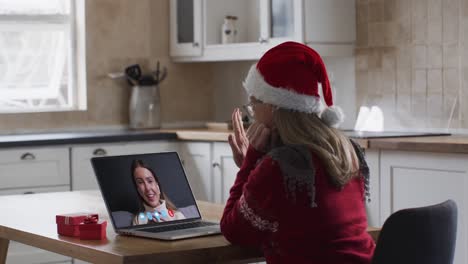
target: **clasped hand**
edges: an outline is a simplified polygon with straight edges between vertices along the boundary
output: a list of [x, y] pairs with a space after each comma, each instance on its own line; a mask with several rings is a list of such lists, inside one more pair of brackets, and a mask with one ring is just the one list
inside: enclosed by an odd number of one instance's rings
[[233, 154], [234, 160], [237, 166], [241, 167], [243, 161], [247, 151], [249, 144], [258, 151], [263, 152], [267, 152], [269, 147], [270, 147], [272, 135], [272, 129], [268, 128], [264, 124], [256, 122], [250, 125], [246, 132], [244, 129], [242, 118], [240, 110], [237, 107], [232, 114], [232, 123], [233, 127], [234, 135], [229, 135], [228, 140]]

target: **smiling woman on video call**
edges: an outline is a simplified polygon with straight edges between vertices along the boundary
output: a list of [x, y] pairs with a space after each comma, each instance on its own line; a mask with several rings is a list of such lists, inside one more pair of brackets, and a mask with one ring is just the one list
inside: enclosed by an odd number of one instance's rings
[[153, 170], [145, 165], [142, 160], [133, 160], [131, 168], [132, 179], [138, 193], [140, 204], [139, 213], [134, 218], [133, 225], [147, 224], [153, 222], [161, 222], [185, 219], [185, 217], [168, 198], [163, 191], [159, 180]]

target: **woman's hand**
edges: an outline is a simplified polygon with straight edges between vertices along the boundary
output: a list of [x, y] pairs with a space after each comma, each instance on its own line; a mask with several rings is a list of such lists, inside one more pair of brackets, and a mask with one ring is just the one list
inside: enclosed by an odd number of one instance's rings
[[232, 122], [234, 133], [234, 137], [233, 135], [229, 135], [228, 139], [233, 155], [234, 160], [237, 166], [240, 168], [242, 164], [244, 158], [246, 154], [249, 143], [246, 133], [243, 126], [242, 118], [240, 110], [237, 107], [232, 114]]
[[229, 135], [228, 140], [233, 154], [234, 160], [237, 166], [241, 167], [243, 161], [250, 143], [257, 151], [266, 152], [271, 144], [271, 130], [263, 124], [255, 122], [250, 126], [246, 133], [243, 126], [241, 114], [239, 109], [234, 109], [232, 116], [232, 120], [234, 135]]

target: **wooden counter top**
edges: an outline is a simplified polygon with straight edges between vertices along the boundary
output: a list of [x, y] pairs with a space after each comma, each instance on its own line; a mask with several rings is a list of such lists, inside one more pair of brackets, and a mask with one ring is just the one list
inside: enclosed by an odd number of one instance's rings
[[453, 135], [451, 136], [420, 137], [387, 138], [377, 139], [372, 139], [368, 140], [368, 144], [370, 149], [383, 149], [392, 150], [413, 151], [432, 152], [455, 153], [468, 153], [468, 135]]

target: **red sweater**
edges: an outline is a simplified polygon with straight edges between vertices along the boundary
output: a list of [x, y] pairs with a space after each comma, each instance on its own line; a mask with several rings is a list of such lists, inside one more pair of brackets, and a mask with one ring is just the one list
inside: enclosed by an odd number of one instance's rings
[[318, 159], [312, 156], [310, 161], [315, 173], [314, 182], [315, 189], [297, 188], [294, 194], [290, 191], [291, 182], [286, 180], [287, 171], [283, 163], [272, 156], [261, 153], [250, 147], [230, 193], [221, 222], [221, 229], [226, 239], [235, 244], [258, 247], [262, 249], [268, 263], [310, 263], [319, 264], [370, 263], [375, 246], [374, 242], [367, 232], [367, 223], [364, 199], [364, 183], [361, 177], [355, 178], [341, 189], [334, 187], [329, 181]]

